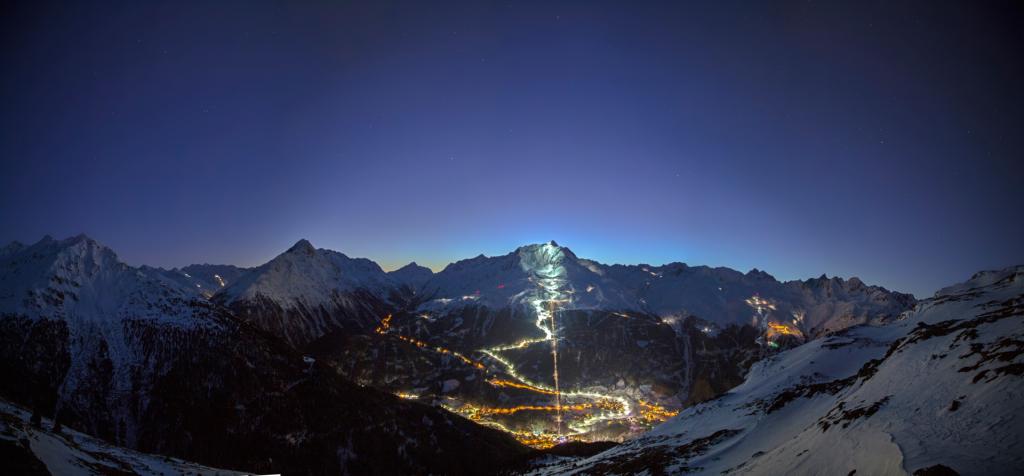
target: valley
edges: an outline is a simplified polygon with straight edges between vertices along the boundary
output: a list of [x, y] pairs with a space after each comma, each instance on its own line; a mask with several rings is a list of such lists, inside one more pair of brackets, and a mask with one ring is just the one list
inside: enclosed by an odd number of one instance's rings
[[[523, 246], [506, 255], [462, 260], [429, 275], [414, 267], [387, 274], [372, 262], [314, 247], [304, 239], [262, 266], [251, 268], [197, 265], [184, 269], [134, 268], [121, 263], [111, 250], [84, 236], [4, 247], [2, 261], [4, 378], [31, 382], [2, 396], [61, 425], [137, 451], [162, 453], [207, 466], [261, 471], [308, 466], [326, 448], [350, 448], [345, 459], [323, 463], [330, 469], [370, 470], [389, 460], [386, 473], [399, 474], [418, 467], [448, 474], [477, 474], [509, 470], [558, 474], [591, 460], [599, 470], [656, 450], [629, 453], [698, 408], [707, 408], [759, 377], [772, 382], [788, 373], [767, 366], [813, 349], [847, 346], [839, 336], [897, 332], [914, 309], [972, 297], [983, 291], [963, 292], [924, 302], [852, 279], [826, 278], [780, 283], [764, 272], [672, 265], [609, 266], [583, 259], [553, 242]], [[846, 404], [826, 419], [831, 427], [857, 415], [886, 411], [885, 398]], [[841, 376], [841, 371], [821, 368], [798, 380], [796, 395], [817, 393], [818, 373]], [[723, 426], [722, 433], [699, 444], [711, 447], [743, 433], [741, 429]], [[770, 409], [785, 404], [781, 396], [746, 404]], [[851, 348], [874, 348], [882, 338], [853, 339]], [[480, 444], [486, 449], [462, 459], [444, 458]], [[262, 452], [239, 451], [232, 445], [239, 437]], [[610, 452], [614, 460], [592, 459], [589, 448]], [[173, 415], [193, 415], [166, 429], [153, 423], [175, 421]], [[992, 368], [980, 378], [993, 379], [1008, 371]], [[206, 434], [201, 445], [178, 435]], [[138, 396], [129, 403], [116, 398], [125, 392]], [[24, 367], [23, 357], [46, 365]], [[212, 431], [229, 428], [231, 438]]]

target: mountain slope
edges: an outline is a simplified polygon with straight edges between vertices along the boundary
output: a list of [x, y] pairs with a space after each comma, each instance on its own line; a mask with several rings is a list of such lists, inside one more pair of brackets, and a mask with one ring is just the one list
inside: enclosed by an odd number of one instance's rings
[[905, 474], [942, 467], [963, 474], [1018, 474], [1024, 466], [1024, 398], [1024, 266], [977, 274], [965, 283], [944, 289], [889, 325], [854, 327], [813, 341], [755, 364], [743, 384], [715, 400], [692, 407], [648, 434], [590, 458], [561, 461], [534, 469], [537, 474], [629, 474], [644, 468], [652, 474], [691, 472], [698, 474]]
[[414, 292], [418, 290], [435, 275], [431, 269], [421, 266], [414, 262], [412, 262], [387, 274], [397, 282], [407, 286]]
[[679, 262], [662, 266], [599, 266], [605, 275], [619, 283], [648, 311], [660, 316], [681, 315], [693, 315], [720, 325], [732, 323], [740, 324], [751, 322], [751, 306], [747, 301], [755, 296], [772, 304], [772, 320], [792, 325], [808, 336], [815, 336], [854, 325], [871, 322], [882, 322], [895, 317], [915, 303], [913, 296], [887, 290], [877, 286], [867, 286], [857, 278], [844, 279], [823, 277], [802, 281], [780, 282], [767, 273], [755, 269], [745, 274], [727, 268], [691, 267]]
[[209, 298], [224, 288], [234, 283], [238, 278], [249, 270], [244, 268], [228, 265], [195, 264], [180, 268], [166, 269], [141, 266], [140, 270], [148, 274], [160, 276], [194, 291], [204, 298]]
[[605, 279], [590, 266], [590, 262], [578, 258], [569, 249], [552, 242], [547, 243], [526, 245], [506, 255], [494, 257], [479, 256], [453, 263], [427, 281], [424, 294], [435, 298], [427, 305], [433, 308], [439, 306], [480, 305], [498, 309], [509, 306], [528, 304], [528, 300], [543, 280], [562, 289], [568, 298], [561, 306], [565, 309], [580, 309], [635, 310], [640, 309], [624, 295], [619, 284]]
[[400, 285], [372, 261], [360, 258], [350, 258], [339, 252], [314, 248], [307, 240], [300, 240], [291, 248], [267, 263], [242, 274], [238, 279], [213, 297], [213, 301], [233, 309], [236, 314], [259, 328], [275, 334], [294, 346], [300, 347], [332, 331], [369, 332], [390, 309], [389, 299]]

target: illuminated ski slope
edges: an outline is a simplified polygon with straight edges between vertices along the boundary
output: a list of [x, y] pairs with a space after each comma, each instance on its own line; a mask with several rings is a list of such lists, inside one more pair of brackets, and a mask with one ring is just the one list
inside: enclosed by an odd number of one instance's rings
[[[556, 433], [542, 438], [546, 442], [564, 441], [570, 437], [578, 439], [592, 428], [599, 421], [629, 418], [631, 411], [630, 402], [623, 397], [583, 391], [561, 392], [558, 374], [558, 342], [556, 317], [559, 306], [570, 301], [571, 294], [566, 288], [565, 269], [561, 264], [563, 250], [554, 244], [543, 244], [539, 253], [544, 259], [539, 263], [527, 263], [537, 285], [528, 301], [536, 316], [535, 326], [544, 334], [543, 338], [527, 339], [513, 344], [493, 347], [480, 350], [504, 366], [504, 371], [519, 382], [512, 385], [502, 381], [502, 385], [523, 388], [555, 397], [555, 405], [547, 407], [534, 407], [530, 410], [554, 411], [555, 415]], [[552, 375], [553, 387], [539, 382], [532, 381], [517, 370], [513, 363], [501, 355], [503, 351], [519, 349], [542, 343], [551, 343], [553, 370]], [[573, 418], [568, 425], [569, 435], [563, 434], [563, 411], [597, 409], [581, 420]], [[563, 405], [563, 401], [585, 400], [591, 403], [576, 403]], [[480, 414], [474, 409], [473, 415]], [[542, 435], [532, 435], [536, 438]]]
[[[566, 271], [562, 264], [564, 257], [562, 249], [553, 243], [540, 245], [536, 254], [524, 260], [523, 269], [529, 273], [529, 281], [536, 286], [527, 291], [524, 302], [535, 317], [534, 325], [544, 336], [478, 350], [497, 365], [492, 367], [455, 351], [406, 336], [392, 333], [391, 316], [385, 317], [375, 332], [382, 334], [390, 334], [403, 341], [430, 351], [451, 355], [489, 376], [486, 381], [492, 386], [517, 389], [535, 393], [551, 400], [551, 404], [532, 404], [501, 407], [485, 406], [470, 402], [454, 402], [449, 400], [442, 404], [447, 409], [482, 424], [509, 432], [522, 443], [537, 447], [549, 447], [568, 440], [592, 440], [591, 433], [599, 423], [617, 420], [627, 420], [642, 427], [648, 427], [666, 420], [677, 413], [652, 403], [640, 401], [634, 403], [622, 396], [581, 390], [562, 391], [558, 373], [558, 328], [557, 317], [563, 306], [571, 304], [573, 292], [566, 278]], [[550, 345], [552, 356], [552, 385], [536, 381], [525, 375], [504, 353], [513, 350], [521, 350], [536, 345]], [[522, 430], [495, 418], [525, 413], [553, 414], [553, 431], [546, 425], [535, 425], [545, 429]]]

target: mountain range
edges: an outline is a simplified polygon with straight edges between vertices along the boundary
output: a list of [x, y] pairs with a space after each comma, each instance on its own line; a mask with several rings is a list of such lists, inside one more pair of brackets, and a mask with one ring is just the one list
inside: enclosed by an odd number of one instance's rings
[[141, 452], [176, 456], [214, 466], [265, 472], [288, 470], [316, 474], [378, 471], [395, 474], [421, 472], [468, 473], [477, 467], [498, 464], [526, 450], [513, 439], [497, 430], [481, 427], [442, 410], [404, 400], [345, 380], [332, 368], [305, 356], [283, 341], [202, 297], [201, 288], [183, 285], [168, 276], [182, 271], [141, 270], [120, 262], [111, 250], [82, 235], [62, 241], [45, 238], [32, 246], [9, 245], [0, 256], [0, 377], [5, 383], [2, 397], [65, 426]]
[[[810, 447], [824, 448], [837, 443], [797, 432], [809, 417], [822, 418], [837, 436], [847, 413], [885, 412], [901, 398], [896, 383], [920, 357], [914, 345], [876, 370], [899, 368], [884, 389], [847, 398], [867, 383], [848, 376], [893, 342], [937, 322], [953, 305], [1009, 314], [992, 334], [975, 337], [979, 342], [1019, 332], [1020, 312], [1020, 268], [982, 274], [924, 301], [852, 279], [822, 277], [782, 283], [767, 273], [673, 263], [659, 266], [604, 264], [583, 258], [554, 242], [523, 246], [505, 255], [458, 260], [437, 273], [414, 263], [388, 273], [372, 261], [316, 247], [304, 239], [267, 263], [253, 268], [204, 264], [175, 269], [127, 266], [112, 251], [84, 235], [60, 241], [47, 237], [31, 246], [13, 242], [0, 250], [0, 371], [7, 414], [0, 440], [8, 452], [31, 463], [33, 454], [47, 469], [73, 460], [44, 454], [43, 448], [80, 431], [124, 451], [166, 455], [213, 467], [300, 474], [375, 473], [477, 474], [504, 471], [629, 473], [635, 460], [671, 472], [705, 470], [802, 472], [792, 451], [757, 422], [781, 410], [818, 402], [784, 427]], [[567, 441], [627, 441], [588, 458], [534, 453]], [[740, 437], [771, 458], [717, 454]], [[1010, 391], [1019, 390], [1019, 371], [989, 369], [989, 376]], [[689, 427], [720, 421], [721, 433], [694, 434]], [[1016, 365], [1016, 357], [985, 347], [983, 355]], [[900, 444], [907, 471], [932, 460], [911, 458]], [[847, 459], [867, 472], [880, 469], [861, 462], [859, 453]], [[23, 423], [29, 412], [39, 416], [40, 427]], [[678, 447], [696, 447], [715, 462]], [[80, 457], [76, 466], [97, 473]], [[776, 398], [790, 399], [773, 410]], [[708, 421], [693, 418], [721, 414]]]

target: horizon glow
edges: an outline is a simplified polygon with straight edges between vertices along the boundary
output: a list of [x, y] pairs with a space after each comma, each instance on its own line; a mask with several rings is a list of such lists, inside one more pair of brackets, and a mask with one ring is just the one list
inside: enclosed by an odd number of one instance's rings
[[169, 267], [206, 262], [256, 266], [303, 238], [354, 257], [369, 257], [389, 270], [413, 261], [437, 270], [458, 259], [505, 254], [524, 244], [554, 240], [586, 258], [606, 263], [658, 265], [673, 262], [766, 271], [781, 280], [840, 275], [923, 297], [980, 271], [1023, 263], [1024, 143], [1024, 61], [1019, 54], [1021, 10], [1007, 11], [994, 4], [922, 5], [676, 3], [633, 5], [609, 2], [438, 6], [421, 4], [129, 3], [113, 11], [99, 4], [20, 2], [4, 11], [0, 87], [0, 241], [34, 242], [45, 234], [64, 237], [84, 232], [114, 249], [127, 263]]

